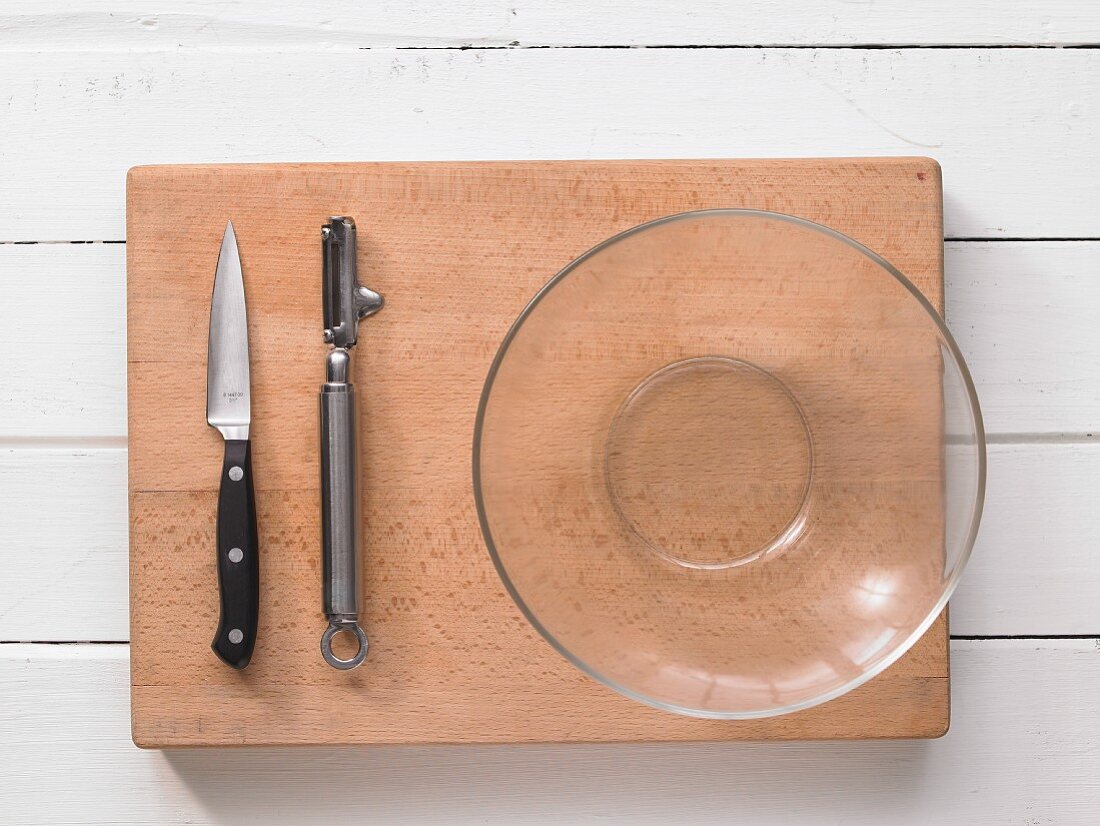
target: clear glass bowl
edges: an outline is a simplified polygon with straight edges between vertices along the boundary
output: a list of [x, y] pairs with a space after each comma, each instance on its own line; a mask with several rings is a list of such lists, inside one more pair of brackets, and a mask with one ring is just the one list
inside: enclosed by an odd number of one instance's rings
[[805, 709], [853, 689], [893, 663], [921, 636], [944, 607], [971, 552], [985, 492], [984, 432], [973, 384], [957, 347], [934, 308], [900, 272], [858, 242], [822, 226], [778, 213], [728, 209], [674, 215], [631, 229], [597, 246], [567, 266], [537, 294], [509, 331], [486, 379], [474, 439], [474, 485], [483, 533], [500, 576], [530, 623], [581, 670], [629, 697], [669, 711], [714, 718], [757, 718]]

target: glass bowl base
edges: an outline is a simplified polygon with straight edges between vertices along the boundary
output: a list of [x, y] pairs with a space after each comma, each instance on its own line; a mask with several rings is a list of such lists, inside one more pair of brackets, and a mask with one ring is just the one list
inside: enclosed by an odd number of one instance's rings
[[626, 398], [611, 422], [605, 445], [605, 478], [611, 502], [627, 528], [663, 559], [685, 567], [707, 569], [727, 568], [769, 558], [796, 544], [805, 526], [813, 475], [813, 445], [810, 431], [796, 397], [774, 374], [745, 361], [716, 355], [672, 362], [643, 379]]

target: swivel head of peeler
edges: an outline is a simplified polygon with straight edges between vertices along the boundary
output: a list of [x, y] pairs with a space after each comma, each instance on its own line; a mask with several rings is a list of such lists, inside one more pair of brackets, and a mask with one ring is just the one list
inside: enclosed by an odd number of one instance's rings
[[347, 349], [356, 345], [359, 321], [381, 309], [384, 302], [382, 295], [358, 283], [356, 260], [356, 225], [350, 217], [334, 216], [322, 228], [323, 278], [323, 306], [324, 340], [335, 347]]

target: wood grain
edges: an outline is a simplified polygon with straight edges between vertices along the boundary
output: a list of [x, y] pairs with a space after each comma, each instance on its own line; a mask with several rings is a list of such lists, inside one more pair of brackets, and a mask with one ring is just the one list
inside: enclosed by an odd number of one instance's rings
[[[19, 207], [0, 211], [0, 240], [123, 239], [124, 171], [134, 164], [306, 160], [427, 160], [754, 156], [933, 155], [949, 172], [945, 219], [948, 238], [1094, 238], [1100, 206], [1100, 177], [1080, 172], [1100, 137], [1100, 51], [1087, 49], [869, 49], [669, 49], [331, 50], [324, 47], [228, 50], [115, 50], [90, 42], [83, 51], [0, 51], [0, 86], [5, 119], [0, 151], [22, 162], [4, 167], [4, 196]], [[351, 89], [336, 107], [326, 90]]]
[[[480, 541], [470, 492], [469, 459], [473, 414], [488, 364], [508, 326], [532, 294], [566, 261], [617, 231], [664, 214], [711, 206], [751, 206], [801, 215], [849, 234], [889, 258], [942, 307], [942, 237], [939, 168], [926, 158], [881, 160], [315, 165], [139, 168], [131, 171], [128, 192], [128, 286], [133, 734], [140, 745], [757, 739], [763, 737], [937, 736], [947, 728], [946, 622], [940, 621], [908, 656], [875, 681], [837, 701], [796, 715], [745, 723], [690, 720], [638, 706], [583, 677], [537, 638], [505, 595]], [[360, 272], [388, 299], [388, 309], [369, 322], [357, 358], [364, 412], [366, 626], [378, 641], [366, 666], [349, 675], [330, 670], [315, 652], [319, 632], [315, 404], [324, 347], [319, 337], [317, 227], [331, 213], [353, 214], [361, 225]], [[212, 261], [227, 216], [238, 230], [250, 310], [255, 459], [264, 559], [261, 637], [252, 666], [243, 674], [227, 672], [207, 651], [216, 589], [209, 558], [220, 442], [203, 420], [207, 313]]]
[[[0, 586], [1, 640], [126, 640], [125, 419], [124, 246], [10, 243], [123, 238], [124, 170], [137, 162], [500, 158], [931, 153], [945, 163], [950, 237], [1095, 237], [1096, 108], [1086, 51], [1018, 48], [1096, 42], [1100, 6], [1091, 1], [877, 0], [700, 0], [696, 3], [455, 0], [447, 4], [409, 0], [329, 9], [312, 2], [169, 0], [10, 0], [0, 11], [0, 180], [0, 331], [0, 499], [5, 502], [0, 552], [9, 565]], [[1096, 717], [1088, 705], [1100, 676], [1094, 640], [989, 640], [953, 642], [952, 730], [935, 742], [488, 747], [142, 752], [130, 744], [127, 645], [0, 645], [5, 820], [20, 823], [331, 823], [352, 809], [385, 823], [737, 823], [760, 824], [1095, 823], [1100, 796]], [[990, 496], [976, 555], [951, 606], [956, 634], [1082, 634], [1100, 632], [1097, 483], [1100, 473], [1097, 415], [1096, 291], [1100, 242], [1002, 242], [947, 244], [947, 316], [975, 375], [996, 443], [991, 446]], [[534, 49], [521, 56], [452, 47], [550, 45], [1004, 44], [1010, 49], [651, 49]], [[351, 86], [353, 96], [335, 109], [317, 92], [327, 84]], [[859, 110], [815, 83], [791, 81], [797, 66], [845, 93]], [[867, 117], [907, 138], [944, 145], [916, 151]], [[64, 605], [45, 628], [38, 605]], [[56, 319], [59, 338], [44, 339], [42, 318]], [[41, 381], [44, 353], [57, 381]]]
[[261, 0], [247, 0], [213, 6], [193, 0], [162, 0], [154, 6], [142, 0], [73, 0], [55, 12], [29, 0], [9, 0], [0, 15], [6, 48], [51, 48], [109, 44], [112, 48], [301, 48], [304, 44], [329, 48], [591, 46], [626, 45], [793, 45], [928, 44], [1070, 45], [1100, 41], [1100, 14], [1091, 0], [1046, 0], [1042, 4], [980, 0], [931, 0], [915, 5], [905, 0], [880, 0], [871, 4], [836, 0], [792, 4], [786, 0], [696, 0], [689, 15], [669, 0], [640, 4], [631, 0], [607, 0], [597, 4], [539, 0], [459, 0], [445, 4], [409, 2], [343, 8], [337, 21], [325, 8], [300, 0], [272, 5]]
[[1100, 325], [1096, 321], [1100, 298], [1100, 243], [1072, 242], [1046, 242], [1035, 245], [982, 242], [946, 245], [947, 322], [974, 375], [989, 433], [1014, 435], [1015, 440], [1071, 436], [1083, 440], [1100, 435]]
[[947, 737], [933, 741], [492, 746], [409, 746], [356, 749], [206, 749], [160, 752], [136, 750], [128, 741], [127, 646], [0, 646], [0, 722], [8, 761], [2, 792], [6, 820], [20, 824], [103, 823], [132, 824], [332, 824], [355, 810], [385, 824], [555, 824], [597, 821], [628, 826], [677, 823], [794, 826], [840, 823], [856, 826], [926, 826], [931, 823], [1019, 824], [1028, 820], [1091, 826], [1100, 800], [1100, 717], [1086, 707], [1100, 679], [1100, 652], [1095, 639], [960, 641], [952, 642], [952, 728]]
[[[84, 447], [125, 446], [126, 423], [125, 288], [125, 246], [112, 244], [0, 245], [0, 276], [5, 300], [0, 303], [0, 330], [4, 330], [3, 358], [0, 362], [0, 380], [6, 388], [0, 396], [0, 439], [8, 443], [36, 443], [45, 440], [67, 440]], [[42, 381], [41, 364], [44, 345], [44, 319], [51, 318], [64, 329], [64, 345], [53, 349], [49, 381]], [[57, 296], [64, 295], [65, 312], [58, 313]]]
[[[946, 242], [945, 251], [947, 320], [975, 379], [988, 432], [996, 438], [1020, 441], [1100, 432], [1100, 326], [1094, 323], [1094, 308], [1100, 305], [1100, 241]], [[120, 244], [0, 245], [0, 277], [9, 300], [0, 305], [0, 325], [10, 337], [0, 371], [7, 392], [0, 396], [0, 441], [11, 446], [124, 447], [126, 438], [125, 377], [125, 246]], [[41, 350], [37, 322], [55, 307], [56, 290], [61, 290], [80, 310], [65, 315], [65, 344], [53, 365], [55, 381], [42, 383], [36, 356]], [[97, 496], [95, 487], [84, 490], [81, 495]], [[18, 487], [5, 494], [19, 496]]]
[[[0, 497], [7, 505], [6, 531], [0, 539], [0, 551], [10, 563], [9, 575], [0, 582], [0, 641], [122, 641], [130, 639], [127, 591], [126, 453], [125, 449], [23, 448], [0, 452]], [[1100, 474], [1100, 443], [993, 444], [989, 448], [989, 485], [986, 508], [974, 555], [951, 603], [951, 632], [963, 636], [1092, 634], [1100, 628], [1100, 568], [1095, 559], [1100, 516], [1092, 486]], [[67, 608], [43, 625], [40, 605], [51, 600]]]
[[[128, 639], [126, 451], [121, 448], [79, 449], [30, 448], [0, 451], [0, 499], [5, 502], [4, 529], [0, 538], [0, 553], [11, 565], [10, 573], [0, 585], [0, 642], [37, 640], [123, 641]], [[64, 605], [64, 609], [46, 621], [42, 605]]]

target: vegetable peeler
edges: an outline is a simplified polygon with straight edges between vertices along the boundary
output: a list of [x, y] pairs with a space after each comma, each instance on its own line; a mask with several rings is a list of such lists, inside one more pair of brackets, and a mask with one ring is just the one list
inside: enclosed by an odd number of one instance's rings
[[[323, 609], [329, 624], [321, 637], [321, 652], [328, 665], [345, 671], [363, 663], [368, 649], [368, 638], [357, 620], [361, 606], [358, 557], [360, 517], [356, 394], [351, 379], [351, 349], [356, 345], [359, 321], [383, 308], [383, 296], [359, 284], [356, 263], [356, 227], [352, 217], [332, 217], [322, 228], [324, 341], [333, 347], [326, 357], [326, 379], [320, 390], [320, 441]], [[358, 645], [355, 655], [343, 660], [332, 651], [332, 639], [342, 631], [355, 635]]]

